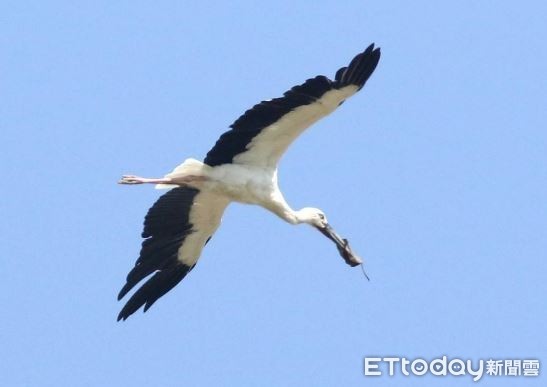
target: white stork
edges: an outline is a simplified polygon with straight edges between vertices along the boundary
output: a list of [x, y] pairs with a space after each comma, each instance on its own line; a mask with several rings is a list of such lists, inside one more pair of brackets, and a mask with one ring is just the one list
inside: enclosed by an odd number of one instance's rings
[[324, 76], [316, 76], [289, 90], [281, 97], [259, 103], [245, 113], [230, 126], [230, 130], [222, 134], [214, 146], [207, 154], [203, 162], [193, 159], [186, 160], [163, 178], [144, 178], [132, 175], [124, 175], [118, 183], [125, 184], [153, 183], [158, 188], [173, 188], [158, 199], [146, 214], [142, 235], [144, 239], [139, 256], [118, 296], [118, 300], [124, 297], [135, 285], [148, 276], [154, 274], [132, 296], [118, 315], [118, 320], [126, 319], [144, 305], [145, 312], [151, 305], [180, 282], [195, 266], [204, 247], [220, 224], [222, 215], [228, 204], [232, 201], [262, 206], [292, 225], [304, 223], [315, 227], [335, 243], [344, 260], [351, 266], [362, 265], [362, 261], [350, 249], [347, 240], [341, 238], [327, 222], [326, 216], [321, 210], [309, 207], [296, 211], [289, 206], [278, 187], [277, 170], [278, 161], [293, 141], [308, 127], [323, 117], [331, 113], [347, 99], [362, 88], [375, 69], [380, 59], [380, 49], [371, 44], [366, 50], [355, 57], [348, 66], [338, 69], [333, 81]]

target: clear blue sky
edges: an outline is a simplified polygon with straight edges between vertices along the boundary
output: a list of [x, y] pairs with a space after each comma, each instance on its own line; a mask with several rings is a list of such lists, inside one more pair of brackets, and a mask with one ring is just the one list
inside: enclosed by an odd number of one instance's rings
[[[547, 242], [547, 5], [541, 1], [427, 1], [205, 2], [5, 1], [0, 6], [0, 69], [1, 267], [0, 386], [329, 386], [471, 384], [470, 377], [365, 379], [361, 366], [365, 354], [431, 358], [441, 355], [471, 359], [539, 358], [547, 362], [546, 306]], [[148, 187], [124, 187], [114, 184], [122, 173], [161, 175], [188, 157], [202, 158], [220, 134], [247, 108], [317, 74], [330, 75], [373, 41], [382, 48], [382, 60], [365, 89], [295, 142], [281, 163], [280, 183], [293, 207], [315, 206], [323, 209], [334, 226], [366, 260], [371, 282], [365, 282], [361, 272], [345, 265], [330, 242], [308, 226], [292, 227], [259, 208], [233, 204], [195, 270], [146, 314], [137, 313], [124, 323], [115, 323], [120, 306], [115, 297], [138, 254], [143, 215], [160, 193]], [[545, 380], [489, 378], [482, 385], [544, 385]]]

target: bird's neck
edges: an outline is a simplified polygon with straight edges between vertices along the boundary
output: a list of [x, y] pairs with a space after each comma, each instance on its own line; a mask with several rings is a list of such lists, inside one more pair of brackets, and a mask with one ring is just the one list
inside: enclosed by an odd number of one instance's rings
[[289, 223], [294, 225], [298, 224], [302, 222], [299, 216], [299, 212], [294, 210], [284, 201], [278, 201], [271, 203], [265, 207], [282, 219]]
[[268, 201], [262, 205], [268, 209], [282, 219], [289, 223], [294, 225], [299, 224], [303, 222], [300, 216], [300, 212], [292, 209], [286, 201], [283, 196], [280, 190], [276, 189], [272, 194], [269, 201]]
[[300, 219], [298, 216], [298, 212], [293, 210], [288, 206], [284, 207], [280, 207], [276, 206], [272, 208], [268, 208], [268, 209], [282, 219], [289, 223], [294, 225], [297, 224], [301, 223]]
[[299, 216], [298, 215], [298, 211], [295, 211], [291, 209], [287, 210], [289, 211], [285, 211], [282, 217], [283, 219], [289, 223], [294, 225], [302, 223], [302, 222]]

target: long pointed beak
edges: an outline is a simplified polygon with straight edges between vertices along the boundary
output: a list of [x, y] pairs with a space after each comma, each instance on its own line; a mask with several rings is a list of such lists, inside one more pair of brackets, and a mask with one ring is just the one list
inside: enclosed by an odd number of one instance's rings
[[357, 266], [362, 264], [363, 262], [361, 258], [354, 254], [349, 245], [348, 241], [340, 236], [335, 231], [328, 223], [323, 227], [316, 227], [320, 232], [335, 243], [340, 254], [347, 264], [353, 267]]

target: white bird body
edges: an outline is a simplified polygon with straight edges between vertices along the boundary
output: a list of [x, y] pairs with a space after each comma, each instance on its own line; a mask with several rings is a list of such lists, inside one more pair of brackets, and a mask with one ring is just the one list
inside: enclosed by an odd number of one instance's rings
[[208, 175], [209, 179], [205, 183], [207, 188], [226, 196], [237, 202], [249, 204], [266, 205], [271, 201], [273, 193], [277, 190], [277, 170], [275, 169], [247, 165], [231, 164], [226, 164], [213, 168]]
[[335, 233], [321, 210], [308, 207], [295, 211], [288, 204], [278, 186], [277, 167], [279, 160], [293, 141], [307, 128], [321, 118], [331, 113], [349, 97], [362, 88], [376, 67], [380, 57], [380, 51], [371, 44], [365, 51], [354, 58], [349, 65], [338, 70], [334, 82], [323, 76], [312, 78], [286, 92], [283, 97], [261, 102], [249, 110], [231, 125], [231, 129], [222, 135], [203, 161], [188, 159], [162, 178], [143, 178], [131, 175], [124, 175], [120, 183], [125, 184], [153, 183], [158, 189], [171, 188], [150, 209], [145, 218], [141, 253], [117, 299], [122, 298], [139, 282], [151, 274], [155, 274], [133, 294], [118, 316], [118, 320], [127, 318], [144, 304], [144, 312], [158, 299], [181, 281], [197, 262], [203, 249], [220, 224], [223, 213], [230, 202], [258, 205], [270, 211], [291, 224], [306, 223], [316, 228], [335, 243], [344, 260], [351, 266], [362, 264], [361, 259], [352, 253], [347, 241]]
[[215, 167], [211, 167], [196, 159], [187, 159], [172, 172], [164, 176], [171, 181], [166, 184], [157, 184], [156, 189], [173, 188], [184, 184], [195, 188], [213, 193], [236, 202], [259, 205], [267, 208], [276, 205], [271, 203], [280, 193], [277, 183], [277, 168], [238, 164], [225, 164]]

